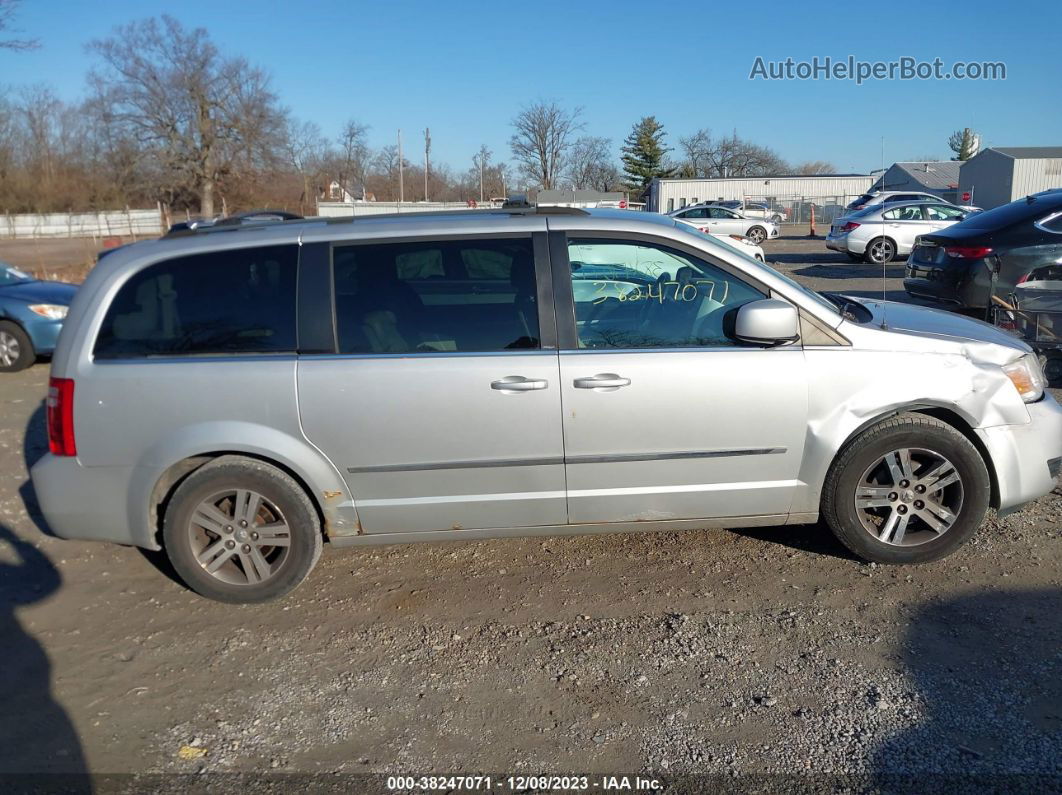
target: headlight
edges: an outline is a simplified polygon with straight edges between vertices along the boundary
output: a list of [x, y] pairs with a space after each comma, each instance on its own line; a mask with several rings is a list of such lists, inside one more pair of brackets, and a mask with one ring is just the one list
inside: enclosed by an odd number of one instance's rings
[[35, 313], [43, 317], [50, 319], [57, 320], [65, 318], [68, 311], [68, 307], [64, 305], [40, 304], [35, 305], [30, 305], [28, 308]]
[[1027, 354], [1016, 361], [1002, 367], [1003, 371], [1014, 385], [1025, 403], [1036, 402], [1042, 397], [1046, 386], [1046, 381], [1038, 359], [1035, 354]]

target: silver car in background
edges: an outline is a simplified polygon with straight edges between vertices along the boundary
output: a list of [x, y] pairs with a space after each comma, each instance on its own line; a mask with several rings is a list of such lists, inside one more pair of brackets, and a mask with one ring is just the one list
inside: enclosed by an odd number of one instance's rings
[[834, 220], [826, 240], [827, 248], [845, 253], [854, 261], [863, 260], [869, 263], [881, 264], [911, 253], [917, 236], [941, 230], [964, 220], [968, 216], [965, 211], [951, 204], [938, 202], [919, 202], [904, 204], [878, 204]]
[[178, 575], [198, 593], [228, 602], [259, 602], [286, 594], [308, 575], [327, 540], [334, 546], [682, 528], [779, 526], [825, 521], [841, 541], [863, 559], [894, 564], [927, 562], [950, 554], [974, 534], [989, 506], [1008, 512], [1051, 491], [1062, 460], [1062, 408], [1046, 393], [1038, 361], [1025, 344], [999, 329], [946, 312], [814, 292], [684, 223], [657, 214], [534, 208], [289, 221], [189, 230], [118, 249], [94, 267], [71, 306], [52, 363], [47, 404], [49, 452], [31, 468], [36, 497], [54, 534], [164, 550]]
[[780, 232], [778, 223], [764, 218], [747, 217], [737, 210], [711, 204], [701, 204], [671, 212], [669, 217], [713, 235], [739, 235], [748, 239], [756, 245], [760, 245], [764, 240], [777, 238]]

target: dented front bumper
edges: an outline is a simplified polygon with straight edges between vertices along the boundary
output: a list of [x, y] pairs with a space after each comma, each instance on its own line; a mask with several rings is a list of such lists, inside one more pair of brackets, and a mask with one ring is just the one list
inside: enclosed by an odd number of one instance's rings
[[1030, 422], [1018, 425], [1002, 425], [975, 430], [989, 455], [998, 489], [998, 508], [1001, 513], [1009, 513], [1032, 501], [1049, 493], [1054, 489], [1057, 481], [1058, 460], [1062, 455], [1062, 407], [1049, 392], [1040, 401], [1027, 405]]

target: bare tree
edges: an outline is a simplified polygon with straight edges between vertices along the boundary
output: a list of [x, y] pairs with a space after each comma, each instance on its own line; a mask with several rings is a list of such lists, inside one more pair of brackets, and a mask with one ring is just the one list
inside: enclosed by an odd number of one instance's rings
[[[369, 168], [371, 173], [367, 174], [367, 186], [381, 200], [392, 201], [399, 200], [399, 158], [398, 147], [394, 145], [382, 147], [372, 160]], [[411, 165], [409, 161], [402, 157], [402, 168], [408, 171]]]
[[602, 137], [587, 136], [579, 138], [573, 143], [568, 159], [567, 176], [574, 188], [604, 191], [614, 190], [620, 183], [620, 174], [610, 152], [610, 141]]
[[[0, 32], [6, 31], [11, 33], [20, 32], [11, 25], [16, 13], [20, 0], [0, 0]], [[33, 49], [39, 46], [39, 41], [35, 39], [5, 38], [0, 38], [0, 49], [21, 50]]]
[[573, 135], [582, 129], [583, 125], [579, 122], [581, 108], [570, 110], [563, 109], [554, 102], [547, 103], [540, 101], [525, 108], [512, 120], [511, 124], [515, 131], [510, 140], [510, 146], [514, 157], [529, 178], [538, 182], [540, 187], [547, 190], [556, 187]]
[[319, 126], [313, 121], [306, 122], [289, 119], [285, 147], [288, 165], [301, 177], [302, 188], [299, 200], [300, 210], [304, 215], [307, 203], [311, 200], [313, 191], [312, 186], [322, 167], [326, 151], [326, 143]]
[[680, 176], [690, 178], [714, 176], [712, 170], [714, 154], [713, 149], [714, 145], [710, 129], [700, 129], [692, 135], [679, 139], [679, 145], [685, 156], [685, 160], [679, 167]]
[[703, 128], [693, 135], [679, 140], [686, 158], [679, 168], [680, 175], [687, 177], [703, 177], [762, 176], [784, 173], [788, 170], [785, 161], [771, 149], [754, 144], [739, 137], [736, 132], [724, 138], [713, 138], [709, 130]]
[[821, 160], [816, 160], [812, 161], [807, 161], [793, 166], [790, 170], [792, 174], [801, 175], [818, 175], [833, 174], [837, 173], [837, 168], [832, 162]]
[[342, 161], [339, 172], [336, 176], [344, 186], [353, 189], [358, 184], [364, 187], [372, 153], [367, 141], [368, 126], [361, 124], [351, 118], [345, 124], [339, 136], [339, 144]]
[[221, 179], [275, 163], [284, 130], [284, 119], [265, 73], [240, 58], [222, 57], [202, 27], [188, 31], [175, 19], [165, 15], [160, 20], [150, 19], [119, 27], [110, 38], [95, 41], [89, 46], [103, 61], [103, 69], [89, 76], [106, 122], [131, 137], [159, 167], [164, 192], [191, 191], [198, 199], [200, 214], [214, 216], [215, 194]]

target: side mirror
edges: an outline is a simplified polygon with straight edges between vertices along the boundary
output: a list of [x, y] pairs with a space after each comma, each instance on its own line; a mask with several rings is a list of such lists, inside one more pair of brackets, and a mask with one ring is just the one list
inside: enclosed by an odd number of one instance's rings
[[770, 346], [793, 342], [799, 340], [799, 321], [797, 309], [787, 302], [775, 299], [762, 299], [742, 305], [737, 311], [734, 326], [734, 337], [740, 341]]

